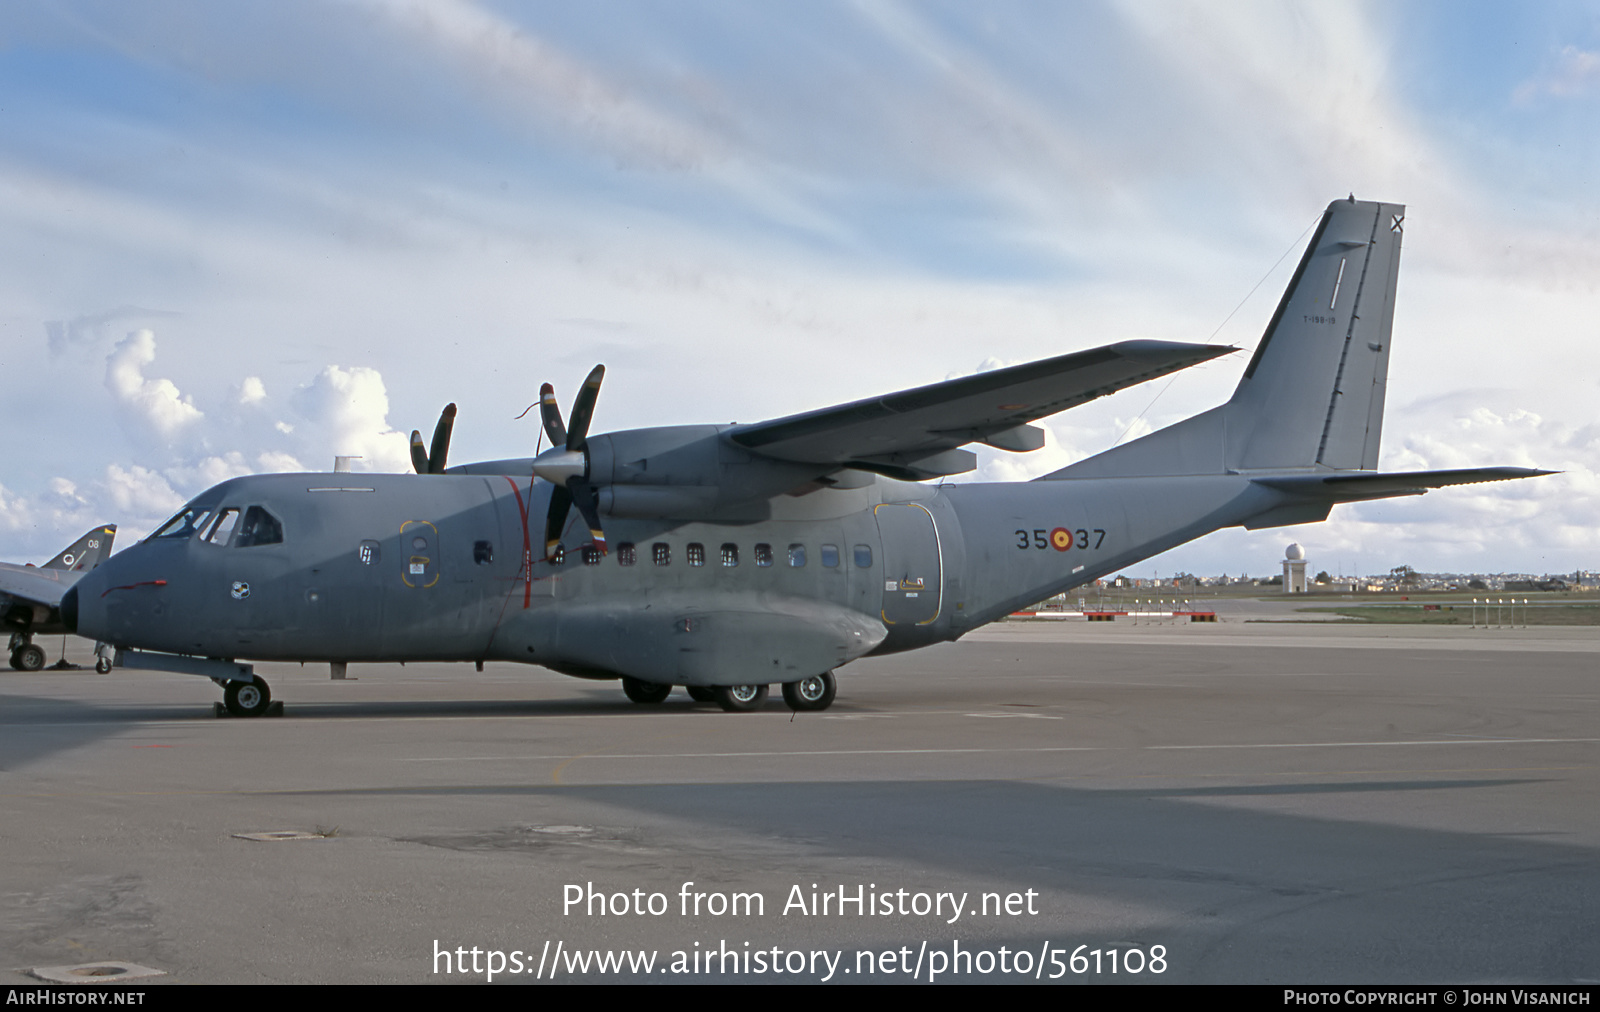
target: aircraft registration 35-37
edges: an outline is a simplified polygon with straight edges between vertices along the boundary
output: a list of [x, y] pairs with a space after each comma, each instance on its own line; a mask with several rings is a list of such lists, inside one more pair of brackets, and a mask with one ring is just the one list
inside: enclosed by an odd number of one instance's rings
[[126, 667], [191, 672], [221, 684], [228, 710], [245, 717], [266, 712], [272, 693], [248, 660], [348, 662], [518, 660], [579, 677], [615, 679], [637, 704], [660, 703], [676, 686], [731, 711], [760, 708], [774, 683], [794, 710], [824, 710], [836, 696], [835, 670], [858, 658], [950, 641], [1018, 609], [1225, 527], [1263, 528], [1323, 520], [1337, 503], [1416, 494], [1446, 486], [1549, 474], [1514, 466], [1397, 473], [1377, 471], [1387, 377], [1404, 208], [1351, 198], [1330, 203], [1227, 403], [1025, 483], [936, 483], [977, 467], [972, 442], [1020, 454], [1045, 445], [1038, 419], [1237, 350], [1200, 344], [1131, 340], [750, 425], [672, 425], [590, 435], [605, 368], [591, 371], [564, 420], [551, 385], [541, 388], [541, 418], [552, 447], [538, 456], [446, 466], [456, 405], [446, 407], [429, 446], [412, 433], [413, 474], [262, 475], [232, 479], [202, 493], [145, 541], [112, 557], [40, 606]]
[[1016, 547], [1021, 550], [1050, 548], [1064, 552], [1073, 549], [1099, 549], [1104, 542], [1106, 531], [1100, 528], [1090, 529], [1079, 528], [1075, 530], [1060, 526], [1047, 530], [1043, 528], [1017, 529], [1014, 534], [1018, 539]]

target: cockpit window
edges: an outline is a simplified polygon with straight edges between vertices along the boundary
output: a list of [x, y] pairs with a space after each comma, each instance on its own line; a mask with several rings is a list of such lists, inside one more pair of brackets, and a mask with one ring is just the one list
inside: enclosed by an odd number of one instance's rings
[[210, 513], [210, 508], [190, 505], [186, 507], [163, 525], [151, 536], [151, 540], [160, 539], [182, 539], [190, 537], [203, 526]]
[[225, 546], [229, 543], [240, 516], [240, 510], [234, 506], [222, 510], [207, 528], [202, 540], [214, 545]]
[[261, 507], [253, 506], [248, 509], [240, 526], [235, 543], [235, 547], [249, 547], [283, 543], [282, 525], [278, 519]]

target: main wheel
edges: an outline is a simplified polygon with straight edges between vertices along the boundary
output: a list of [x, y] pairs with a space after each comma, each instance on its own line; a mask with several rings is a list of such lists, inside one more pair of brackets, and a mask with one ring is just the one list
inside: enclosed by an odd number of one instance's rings
[[665, 684], [649, 682], [623, 675], [622, 680], [623, 689], [629, 700], [641, 704], [659, 704], [669, 697], [672, 688], [671, 684]]
[[757, 710], [763, 705], [768, 695], [769, 687], [765, 684], [755, 685], [718, 686], [713, 688], [714, 697], [719, 706], [727, 712], [748, 712]]
[[827, 709], [835, 699], [836, 685], [833, 673], [829, 671], [793, 682], [783, 684], [782, 689], [784, 700], [789, 707], [796, 711], [819, 711]]
[[46, 659], [45, 651], [36, 644], [29, 643], [20, 647], [12, 654], [12, 664], [17, 670], [33, 672], [41, 670], [44, 666]]
[[270, 703], [271, 696], [268, 684], [258, 676], [253, 676], [251, 682], [229, 681], [225, 687], [224, 702], [229, 712], [238, 717], [251, 717], [263, 715]]
[[686, 691], [694, 701], [702, 703], [708, 703], [716, 700], [715, 691], [711, 688], [703, 686], [690, 685], [685, 687]]

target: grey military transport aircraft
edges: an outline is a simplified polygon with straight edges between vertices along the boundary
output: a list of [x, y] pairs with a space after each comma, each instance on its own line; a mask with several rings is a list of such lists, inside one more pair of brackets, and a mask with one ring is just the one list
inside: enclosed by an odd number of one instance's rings
[[1432, 488], [1550, 473], [1513, 467], [1394, 473], [1376, 472], [1404, 207], [1349, 198], [1329, 205], [1231, 398], [1225, 404], [1027, 483], [927, 483], [974, 469], [973, 441], [1019, 453], [1042, 447], [1044, 433], [1029, 422], [1236, 349], [1134, 340], [756, 424], [659, 427], [589, 435], [604, 368], [591, 372], [565, 425], [548, 384], [540, 404], [552, 448], [532, 458], [445, 466], [455, 405], [447, 407], [430, 448], [411, 440], [417, 474], [275, 474], [232, 479], [201, 494], [146, 540], [109, 560], [64, 595], [66, 625], [115, 649], [118, 665], [197, 673], [220, 683], [233, 714], [264, 713], [271, 690], [241, 659], [329, 661], [337, 678], [351, 661], [523, 661], [584, 678], [619, 678], [630, 700], [659, 704], [676, 685], [731, 712], [761, 707], [773, 682], [795, 710], [824, 710], [835, 698], [834, 670], [855, 659], [949, 641], [1022, 607], [1230, 525], [1255, 529], [1325, 520], [1333, 504], [1421, 493]]
[[[59, 613], [59, 604], [65, 591], [111, 554], [116, 525], [100, 525], [90, 530], [41, 567], [0, 562], [0, 625], [9, 631], [9, 655], [11, 668], [24, 671], [36, 671], [42, 668], [46, 659], [44, 650], [32, 642], [33, 636], [66, 632]], [[102, 657], [97, 662], [103, 673], [110, 670], [110, 659]]]

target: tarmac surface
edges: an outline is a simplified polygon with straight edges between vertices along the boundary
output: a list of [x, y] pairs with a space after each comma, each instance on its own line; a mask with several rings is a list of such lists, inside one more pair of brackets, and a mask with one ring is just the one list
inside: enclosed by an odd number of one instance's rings
[[[759, 714], [726, 714], [676, 693], [658, 708], [628, 704], [616, 682], [585, 682], [511, 665], [351, 665], [352, 681], [330, 681], [327, 666], [258, 665], [286, 709], [280, 718], [216, 719], [217, 688], [197, 677], [125, 670], [0, 675], [0, 982], [28, 984], [28, 968], [120, 959], [165, 971], [154, 983], [481, 982], [500, 957], [495, 982], [654, 980], [660, 982], [914, 982], [1564, 983], [1600, 981], [1600, 630], [1154, 622], [1000, 624], [954, 644], [842, 668], [838, 701], [827, 713], [791, 715], [776, 698]], [[636, 962], [602, 973], [595, 952]], [[235, 834], [288, 832], [302, 838], [254, 841]]]

